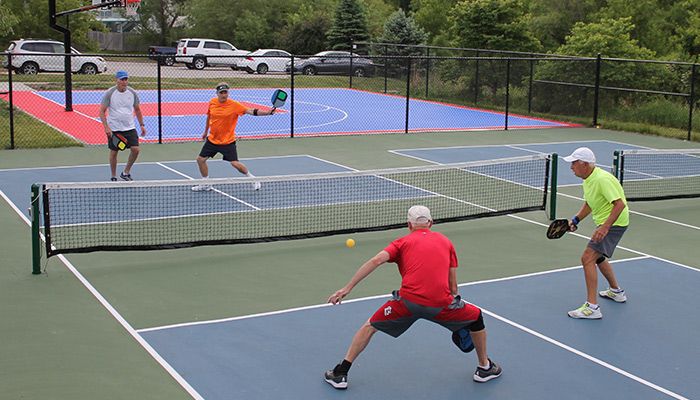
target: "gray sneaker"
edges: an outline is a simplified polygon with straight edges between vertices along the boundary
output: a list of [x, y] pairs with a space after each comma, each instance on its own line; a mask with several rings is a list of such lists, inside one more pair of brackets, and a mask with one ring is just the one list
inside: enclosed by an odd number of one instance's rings
[[347, 374], [335, 374], [333, 369], [332, 369], [325, 372], [324, 377], [325, 381], [335, 388], [339, 390], [343, 390], [347, 389], [348, 382], [347, 381]]
[[473, 380], [477, 382], [486, 382], [493, 379], [500, 377], [502, 373], [502, 368], [498, 365], [489, 359], [490, 366], [487, 370], [480, 367], [477, 367], [475, 372], [473, 376]]
[[614, 291], [610, 288], [608, 288], [608, 289], [604, 291], [600, 291], [599, 294], [601, 297], [608, 298], [616, 302], [621, 303], [626, 302], [627, 299], [624, 290], [618, 292]]
[[590, 306], [588, 302], [586, 302], [580, 307], [574, 310], [568, 312], [569, 317], [577, 319], [602, 319], [602, 313], [599, 307], [595, 309]]
[[213, 190], [213, 187], [210, 185], [197, 185], [191, 187], [191, 190], [197, 192], [205, 191], [209, 191]]

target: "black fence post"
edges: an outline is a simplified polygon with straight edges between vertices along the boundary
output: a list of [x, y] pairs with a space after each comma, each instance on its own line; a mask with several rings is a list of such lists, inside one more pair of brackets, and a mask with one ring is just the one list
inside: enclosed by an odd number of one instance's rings
[[159, 55], [156, 63], [157, 65], [157, 81], [158, 115], [158, 143], [162, 145], [162, 90], [161, 67], [161, 62], [162, 60]]
[[387, 93], [388, 73], [388, 65], [387, 67], [388, 59], [387, 57], [388, 53], [388, 47], [386, 44], [384, 47], [384, 91], [385, 95]]
[[594, 98], [593, 123], [593, 127], [598, 127], [599, 102], [600, 82], [601, 60], [601, 55], [599, 52], [596, 59], [595, 76]]
[[409, 129], [409, 110], [410, 88], [411, 63], [412, 60], [409, 56], [407, 59], [407, 68], [406, 91], [406, 95], [405, 118], [405, 133], [408, 133]]
[[528, 114], [532, 113], [531, 112], [532, 104], [532, 90], [533, 86], [534, 66], [534, 60], [531, 59], [530, 62], [529, 80], [528, 89]]
[[12, 54], [8, 52], [7, 54], [8, 60], [8, 73], [9, 107], [9, 119], [10, 141], [10, 149], [15, 149], [15, 142], [14, 119], [14, 114], [13, 91], [13, 81]]
[[474, 85], [475, 89], [474, 98], [474, 104], [476, 105], [478, 104], [479, 84], [479, 58], [478, 60], [479, 54], [479, 50], [476, 50], [476, 58], [477, 56], [476, 63], [475, 80]]
[[426, 99], [428, 98], [429, 94], [429, 81], [430, 61], [430, 48], [426, 46], [426, 73], [425, 80], [426, 78], [425, 89], [425, 95]]
[[510, 81], [511, 63], [511, 59], [509, 58], [507, 60], [506, 79], [506, 83], [505, 106], [505, 130], [508, 130], [508, 126], [509, 106], [509, 93]]
[[354, 40], [350, 39], [350, 56], [349, 83], [349, 88], [351, 88], [352, 90], [353, 84], [353, 77], [354, 73], [353, 66], [353, 41]]
[[290, 116], [290, 138], [294, 138], [294, 119], [295, 111], [294, 113], [295, 100], [294, 96], [295, 94], [294, 75], [295, 77], [294, 57], [292, 54], [291, 58], [290, 71], [290, 77], [291, 81], [290, 84], [291, 95]]
[[687, 140], [691, 142], [692, 134], [693, 110], [695, 106], [695, 81], [697, 76], [696, 72], [697, 72], [696, 68], [697, 64], [693, 64], [691, 68], [690, 86], [689, 109], [688, 129]]

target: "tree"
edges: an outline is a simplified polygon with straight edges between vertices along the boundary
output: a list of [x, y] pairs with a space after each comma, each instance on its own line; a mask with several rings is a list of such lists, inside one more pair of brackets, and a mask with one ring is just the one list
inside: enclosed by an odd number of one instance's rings
[[11, 36], [14, 32], [14, 28], [19, 22], [19, 20], [10, 9], [0, 3], [0, 37], [7, 37]]
[[[10, 10], [20, 22], [13, 27], [13, 32], [3, 38], [7, 41], [21, 37], [50, 38], [63, 41], [63, 35], [48, 26], [48, 6], [46, 0], [3, 0], [3, 6]], [[95, 19], [94, 14], [85, 12], [76, 14], [70, 16], [70, 27], [72, 34], [73, 45], [82, 50], [97, 50], [97, 43], [88, 39], [88, 30], [104, 30], [104, 25]], [[82, 0], [57, 0], [57, 11], [67, 10], [77, 8], [85, 5]], [[66, 18], [59, 18], [57, 23], [66, 26]]]
[[350, 42], [367, 41], [369, 38], [366, 15], [363, 6], [356, 0], [340, 0], [336, 9], [333, 24], [328, 33], [328, 42], [332, 49], [337, 50], [349, 50]]
[[[598, 22], [588, 23], [576, 23], [572, 29], [571, 33], [566, 39], [566, 43], [557, 49], [557, 54], [591, 57], [600, 54], [604, 57], [635, 59], [652, 59], [655, 54], [649, 49], [640, 46], [638, 42], [630, 36], [634, 28], [630, 17], [615, 19], [604, 19]], [[670, 77], [671, 71], [665, 65], [610, 61], [601, 64], [600, 82], [602, 86], [648, 88], [660, 89], [665, 82], [672, 81]], [[573, 61], [564, 60], [539, 62], [536, 73], [536, 79], [591, 84], [595, 82], [595, 62]], [[537, 102], [544, 105], [541, 111], [571, 113], [575, 113], [585, 105], [579, 103], [586, 97], [590, 97], [591, 93], [582, 94], [569, 88], [554, 86]], [[627, 103], [641, 97], [621, 92], [607, 92], [603, 99], [610, 104]]]
[[431, 45], [444, 46], [448, 46], [452, 43], [452, 38], [450, 34], [452, 21], [445, 17], [459, 0], [421, 0], [420, 4], [415, 12], [414, 17], [418, 25], [422, 27], [427, 32]]
[[543, 45], [545, 50], [553, 51], [565, 42], [565, 38], [569, 34], [572, 27], [576, 22], [588, 22], [591, 14], [599, 9], [598, 0], [532, 0], [531, 5], [532, 18], [531, 23], [532, 30]]
[[139, 39], [141, 43], [147, 44], [170, 45], [178, 39], [182, 33], [182, 28], [178, 29], [177, 24], [186, 14], [186, 5], [189, 0], [143, 0], [139, 10], [138, 21], [141, 33]]
[[305, 55], [312, 55], [325, 49], [327, 44], [326, 35], [331, 25], [331, 21], [327, 13], [315, 11], [308, 9], [304, 16], [292, 19], [286, 29], [282, 32], [281, 42], [284, 48], [294, 54]]
[[454, 40], [454, 44], [459, 47], [464, 47], [495, 50], [532, 51], [537, 51], [541, 49], [541, 45], [530, 29], [530, 15], [527, 11], [525, 4], [522, 0], [463, 0], [455, 5], [452, 9], [449, 16], [451, 21]]
[[407, 16], [403, 10], [399, 9], [390, 15], [384, 26], [384, 32], [382, 36], [379, 40], [380, 42], [401, 44], [408, 45], [422, 45], [426, 43], [427, 35], [423, 29], [419, 27], [411, 16]]

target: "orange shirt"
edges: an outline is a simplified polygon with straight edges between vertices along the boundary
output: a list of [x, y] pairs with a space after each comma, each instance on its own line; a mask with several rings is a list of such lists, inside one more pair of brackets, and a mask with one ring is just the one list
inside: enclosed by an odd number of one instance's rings
[[209, 118], [209, 134], [208, 139], [212, 144], [221, 145], [229, 144], [235, 141], [235, 129], [239, 116], [245, 114], [247, 108], [234, 100], [228, 99], [223, 103], [219, 102], [218, 98], [214, 98], [209, 102], [207, 114]]

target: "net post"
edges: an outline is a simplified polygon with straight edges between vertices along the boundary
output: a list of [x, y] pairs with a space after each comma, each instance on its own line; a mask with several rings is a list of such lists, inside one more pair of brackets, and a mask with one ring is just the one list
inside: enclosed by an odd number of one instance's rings
[[480, 86], [479, 73], [479, 50], [476, 50], [476, 54], [475, 52], [476, 57], [475, 76], [474, 85], [475, 89], [474, 98], [474, 104], [476, 105], [478, 104], [479, 84]]
[[617, 150], [616, 149], [613, 153], [613, 158], [612, 171], [611, 171], [615, 177], [619, 179], [619, 153], [621, 153]]
[[31, 187], [30, 212], [31, 221], [32, 251], [32, 274], [36, 275], [41, 274], [41, 253], [40, 248], [41, 244], [40, 235], [40, 208], [39, 203], [40, 185], [35, 183]]
[[619, 160], [618, 164], [619, 174], [618, 178], [621, 185], [623, 185], [624, 177], [624, 151], [620, 149], [619, 154]]
[[557, 194], [558, 162], [558, 153], [552, 153], [551, 158], [551, 165], [550, 172], [551, 170], [550, 189], [550, 206], [549, 219], [552, 220], [556, 219], [557, 198]]

